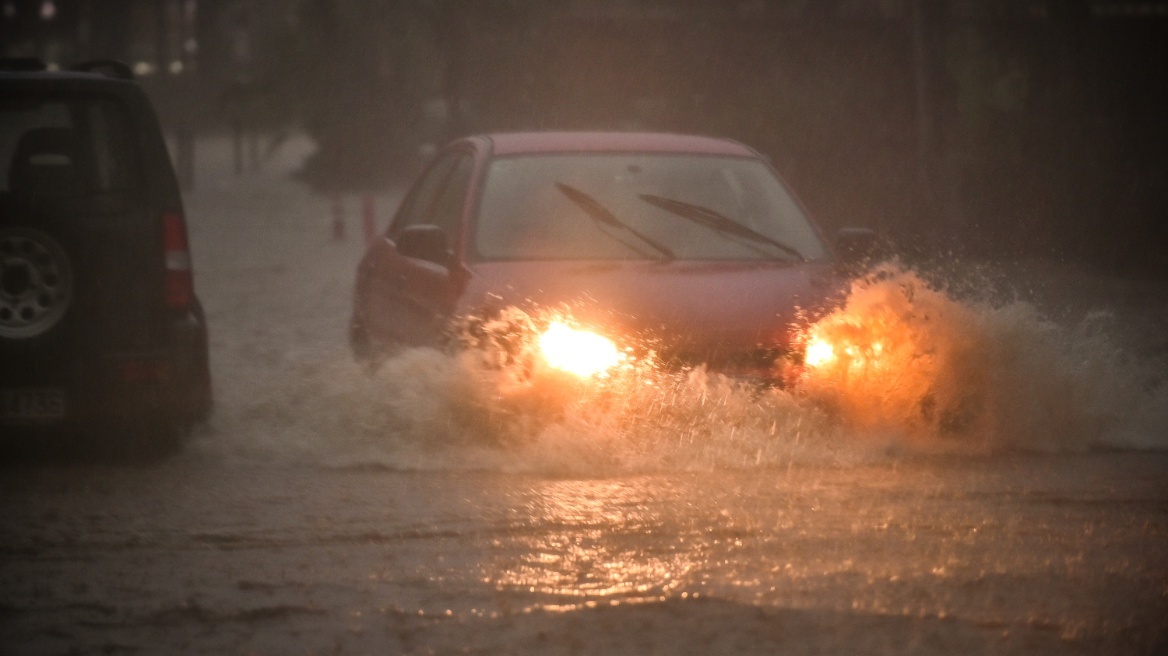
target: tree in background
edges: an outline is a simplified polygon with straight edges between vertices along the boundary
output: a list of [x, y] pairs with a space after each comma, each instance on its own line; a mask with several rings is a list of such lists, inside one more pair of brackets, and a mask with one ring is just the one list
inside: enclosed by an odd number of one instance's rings
[[316, 141], [319, 148], [303, 170], [305, 180], [317, 188], [332, 191], [377, 189], [387, 184], [402, 162], [410, 161], [416, 147], [411, 136], [418, 126], [426, 99], [437, 93], [436, 52], [431, 28], [421, 11], [421, 3], [406, 2], [386, 3], [373, 0], [303, 0], [284, 16], [278, 30], [271, 30], [267, 36], [273, 56], [262, 74], [272, 96], [280, 100]]
[[508, 19], [534, 5], [528, 0], [486, 0], [469, 4], [455, 0], [401, 0], [390, 4], [379, 0], [301, 0], [283, 18], [277, 29], [268, 29], [266, 49], [274, 54], [263, 75], [273, 94], [292, 111], [319, 146], [303, 172], [305, 180], [319, 189], [333, 191], [377, 189], [418, 164], [420, 147], [428, 143], [442, 142], [463, 133], [466, 128], [463, 100], [470, 25]]
[[901, 237], [923, 253], [947, 253], [955, 246], [979, 255], [1068, 255], [1114, 267], [1168, 267], [1168, 0], [546, 0], [3, 0], [0, 4], [0, 51], [7, 56], [39, 56], [58, 66], [89, 58], [123, 58], [134, 66], [173, 135], [235, 130], [239, 170], [247, 153], [254, 167], [290, 130], [305, 129], [319, 147], [302, 172], [305, 180], [324, 192], [373, 190], [407, 174], [420, 163], [419, 148], [469, 132], [554, 129], [637, 129], [704, 133], [736, 138], [767, 153], [825, 226], [864, 225]]

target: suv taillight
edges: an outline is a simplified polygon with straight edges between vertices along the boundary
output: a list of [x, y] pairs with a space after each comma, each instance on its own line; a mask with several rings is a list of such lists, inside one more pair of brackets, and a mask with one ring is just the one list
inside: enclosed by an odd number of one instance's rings
[[175, 212], [168, 212], [163, 215], [163, 241], [165, 257], [165, 298], [167, 306], [180, 310], [189, 310], [192, 304], [194, 295], [192, 269], [185, 222], [182, 214]]

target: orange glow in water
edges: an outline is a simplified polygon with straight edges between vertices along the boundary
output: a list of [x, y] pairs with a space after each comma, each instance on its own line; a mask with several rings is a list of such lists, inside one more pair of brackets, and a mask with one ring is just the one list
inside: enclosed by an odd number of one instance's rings
[[855, 282], [846, 305], [808, 327], [803, 339], [805, 368], [798, 382], [799, 395], [815, 400], [853, 428], [926, 438], [941, 434], [982, 434], [991, 423], [998, 393], [993, 386], [995, 372], [985, 366], [995, 340], [986, 333], [985, 318], [992, 310], [955, 300], [908, 272], [890, 272], [887, 279]]
[[625, 355], [620, 352], [612, 341], [607, 338], [590, 331], [574, 328], [560, 321], [553, 321], [545, 332], [538, 338], [539, 350], [544, 360], [549, 366], [583, 377], [588, 377], [604, 373], [625, 359]]
[[822, 325], [813, 327], [807, 339], [804, 354], [804, 363], [808, 368], [819, 369], [841, 367], [845, 369], [864, 368], [881, 368], [885, 354], [885, 349], [882, 341], [875, 341], [870, 334], [858, 334], [853, 323], [847, 335], [833, 334], [840, 332], [831, 330], [832, 326]]
[[806, 348], [804, 359], [806, 365], [812, 367], [819, 367], [831, 361], [835, 356], [833, 346], [829, 343], [820, 338], [813, 338], [809, 342]]

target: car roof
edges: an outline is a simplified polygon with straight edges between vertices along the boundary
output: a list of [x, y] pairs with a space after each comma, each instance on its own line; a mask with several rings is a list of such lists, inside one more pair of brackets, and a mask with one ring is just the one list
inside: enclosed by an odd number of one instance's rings
[[83, 80], [106, 79], [114, 79], [97, 73], [66, 70], [12, 70], [0, 69], [0, 78], [5, 79], [57, 81], [64, 80]]
[[34, 94], [49, 93], [53, 94], [100, 93], [115, 94], [124, 99], [132, 96], [136, 98], [141, 94], [137, 81], [110, 77], [94, 73], [67, 71], [10, 71], [0, 70], [0, 83], [7, 92], [29, 93]]
[[759, 157], [757, 152], [741, 143], [727, 139], [690, 135], [644, 132], [516, 132], [480, 135], [490, 142], [494, 155], [506, 155], [575, 152], [644, 152], [683, 153]]
[[83, 61], [63, 69], [56, 65], [51, 65], [40, 59], [31, 57], [0, 57], [0, 83], [8, 90], [36, 92], [43, 89], [49, 89], [53, 92], [80, 93], [96, 91], [120, 93], [122, 89], [138, 88], [132, 69], [122, 61], [103, 59]]

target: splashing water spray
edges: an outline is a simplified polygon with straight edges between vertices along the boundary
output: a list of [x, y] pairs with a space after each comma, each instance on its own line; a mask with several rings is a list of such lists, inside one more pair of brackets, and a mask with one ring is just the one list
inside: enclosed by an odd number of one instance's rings
[[[853, 282], [846, 300], [837, 310], [797, 329], [796, 357], [802, 364], [784, 387], [761, 387], [697, 368], [676, 371], [662, 367], [649, 348], [615, 341], [574, 320], [568, 311], [525, 312], [514, 307], [465, 328], [457, 350], [408, 349], [389, 360], [370, 378], [341, 371], [327, 413], [338, 425], [321, 426], [318, 432], [361, 442], [348, 453], [401, 468], [478, 468], [599, 475], [624, 472], [876, 462], [903, 453], [990, 453], [1006, 450], [1072, 451], [1093, 448], [1168, 448], [1168, 395], [1161, 362], [1140, 361], [1117, 347], [1097, 314], [1072, 327], [1056, 325], [1029, 303], [959, 300], [912, 270], [887, 266]], [[335, 436], [323, 449], [338, 451]]]

